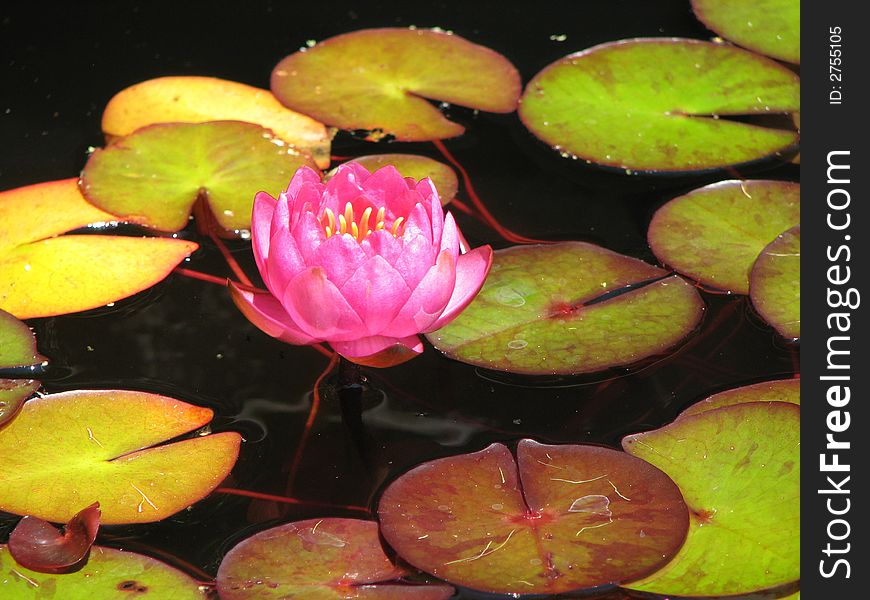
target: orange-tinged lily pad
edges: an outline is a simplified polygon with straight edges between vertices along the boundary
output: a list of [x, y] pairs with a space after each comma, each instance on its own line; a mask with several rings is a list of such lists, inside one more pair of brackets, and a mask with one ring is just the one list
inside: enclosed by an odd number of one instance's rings
[[286, 57], [272, 71], [271, 90], [285, 106], [340, 129], [369, 131], [373, 140], [388, 134], [400, 141], [424, 141], [454, 137], [463, 133], [464, 127], [449, 120], [427, 100], [436, 100], [490, 112], [507, 113], [515, 110], [520, 90], [519, 73], [507, 59], [494, 51], [447, 32], [425, 29], [384, 28], [360, 30], [336, 36]]
[[94, 152], [82, 172], [81, 190], [90, 202], [124, 220], [164, 231], [178, 231], [186, 226], [195, 203], [199, 198], [205, 202], [219, 225], [230, 232], [250, 229], [254, 196], [262, 190], [278, 197], [300, 166], [316, 167], [309, 156], [299, 152], [258, 125], [236, 121], [217, 121], [205, 123], [179, 123], [151, 125]]
[[0, 193], [0, 308], [20, 318], [51, 316], [95, 308], [135, 294], [161, 281], [185, 258], [198, 247], [195, 243], [182, 240], [99, 235], [69, 235], [53, 237], [77, 228], [115, 221], [115, 217], [92, 206], [82, 197], [75, 178], [27, 186]]
[[183, 122], [190, 123], [230, 120], [254, 123], [273, 131], [278, 138], [313, 157], [319, 167], [326, 168], [330, 162], [331, 135], [324, 124], [284, 107], [269, 91], [232, 81], [209, 77], [187, 76], [173, 76], [147, 80], [124, 89], [113, 97], [105, 108], [102, 118], [102, 130], [110, 140], [130, 134], [142, 127], [157, 123]]
[[48, 598], [68, 600], [90, 600], [140, 598], [183, 600], [207, 600], [206, 589], [191, 577], [160, 561], [140, 554], [99, 546], [92, 547], [87, 564], [75, 572], [60, 575], [37, 573], [17, 564], [10, 554], [7, 545], [0, 545], [0, 570], [4, 575], [0, 580], [0, 597], [18, 600], [44, 600]]
[[40, 387], [40, 381], [30, 380], [6, 379], [0, 377], [0, 429], [13, 418], [14, 418], [26, 400]]
[[[447, 205], [455, 196], [458, 190], [458, 179], [454, 170], [450, 167], [440, 162], [425, 156], [409, 154], [381, 154], [377, 155], [370, 155], [354, 158], [353, 162], [359, 163], [372, 173], [387, 165], [394, 166], [402, 176], [413, 178], [416, 182], [427, 177], [431, 179], [439, 195], [442, 205]], [[327, 179], [334, 174], [335, 168], [327, 174]]]
[[409, 563], [450, 582], [483, 591], [513, 594], [553, 594], [617, 583], [655, 572], [673, 556], [683, 543], [690, 519], [678, 487], [659, 469], [620, 451], [594, 446], [568, 445], [543, 445], [528, 439], [519, 443], [516, 460], [505, 446], [496, 443], [481, 451], [427, 462], [404, 474], [386, 489], [378, 509], [384, 539]]
[[163, 396], [141, 392], [113, 390], [67, 392], [40, 397], [26, 403], [16, 418], [0, 431], [0, 455], [5, 456], [0, 466], [0, 510], [37, 517], [54, 522], [66, 522], [84, 505], [100, 502], [103, 524], [150, 522], [165, 518], [189, 506], [209, 493], [228, 475], [237, 459], [241, 438], [237, 433], [227, 432], [201, 436], [155, 447], [150, 447], [205, 425], [210, 421], [213, 411]]
[[642, 580], [628, 583], [624, 587], [662, 595], [688, 597], [744, 594], [792, 583], [800, 577], [800, 407], [788, 402], [750, 402], [732, 405], [678, 418], [675, 422], [657, 430], [625, 437], [622, 443], [627, 452], [651, 463], [666, 472], [678, 485], [690, 510], [691, 522], [687, 539], [677, 555], [664, 567]]
[[785, 402], [800, 405], [800, 379], [791, 378], [779, 380], [767, 381], [740, 387], [720, 392], [690, 406], [681, 413], [680, 417], [692, 415], [723, 407], [750, 402]]
[[714, 288], [744, 294], [749, 294], [749, 274], [755, 261], [763, 249], [783, 231], [800, 222], [800, 185], [796, 183], [758, 180], [754, 181], [730, 180], [712, 184], [673, 199], [657, 210], [649, 226], [648, 235], [649, 244], [659, 260], [686, 275]]
[[29, 327], [24, 323], [5, 311], [0, 310], [0, 369], [31, 366], [44, 363], [46, 359], [38, 353], [35, 338]]
[[750, 277], [750, 296], [753, 305], [760, 315], [784, 337], [792, 339], [800, 339], [800, 226], [796, 226], [783, 233], [766, 247], [753, 265]]
[[407, 585], [398, 580], [407, 572], [396, 565], [386, 556], [379, 537], [377, 522], [340, 518], [323, 518], [290, 523], [266, 530], [244, 540], [228, 552], [221, 563], [217, 576], [218, 591], [223, 600], [261, 600], [303, 597], [307, 600], [337, 600], [351, 598], [367, 600], [445, 600], [453, 595], [453, 588], [446, 585]]

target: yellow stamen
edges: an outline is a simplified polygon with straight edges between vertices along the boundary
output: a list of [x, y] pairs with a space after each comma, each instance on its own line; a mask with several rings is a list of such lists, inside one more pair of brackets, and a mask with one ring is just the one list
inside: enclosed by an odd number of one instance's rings
[[325, 232], [326, 238], [330, 238], [332, 235], [332, 230], [329, 225], [325, 226]]
[[392, 236], [397, 237], [399, 233], [399, 229], [401, 226], [404, 219], [403, 217], [399, 217], [394, 223], [392, 227]]
[[359, 241], [359, 230], [358, 226], [356, 222], [352, 222], [351, 225], [351, 233], [353, 237]]
[[347, 201], [344, 212], [345, 219], [348, 224], [355, 222], [354, 216], [354, 212], [352, 204]]
[[383, 221], [380, 221], [376, 224], [375, 231], [382, 230], [383, 230], [385, 225]]
[[385, 218], [385, 207], [381, 207], [378, 211], [376, 217], [376, 229], [383, 229]]
[[333, 212], [330, 208], [325, 208], [324, 213], [328, 220], [328, 230], [335, 232], [335, 216]]
[[364, 237], [370, 233], [369, 224], [369, 220], [372, 212], [372, 208], [368, 206], [365, 210], [360, 221], [359, 229], [363, 236]]
[[347, 231], [347, 221], [345, 218], [345, 216], [340, 214], [338, 218], [339, 218], [339, 222], [340, 226], [339, 231], [340, 234], [345, 234]]

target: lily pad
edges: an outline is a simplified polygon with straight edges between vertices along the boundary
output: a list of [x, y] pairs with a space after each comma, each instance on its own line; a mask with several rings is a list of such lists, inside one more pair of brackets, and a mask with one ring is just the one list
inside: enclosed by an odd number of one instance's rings
[[753, 161], [785, 150], [797, 142], [797, 133], [721, 118], [731, 116], [794, 112], [800, 108], [800, 85], [798, 76], [777, 62], [735, 47], [687, 39], [655, 38], [618, 41], [600, 45], [558, 60], [537, 74], [528, 84], [520, 102], [519, 114], [524, 124], [536, 136], [565, 155], [619, 168], [648, 171], [688, 171], [718, 168]]
[[301, 165], [316, 168], [310, 157], [297, 151], [259, 125], [234, 121], [219, 121], [199, 124], [180, 123], [151, 125], [94, 152], [82, 172], [81, 189], [91, 203], [127, 221], [164, 231], [178, 231], [187, 225], [194, 204], [199, 197], [205, 201], [220, 226], [229, 231], [250, 229], [254, 195], [263, 190], [277, 197]]
[[272, 130], [279, 139], [312, 156], [319, 167], [326, 168], [330, 162], [331, 135], [323, 124], [286, 108], [269, 91], [240, 83], [211, 77], [177, 76], [151, 79], [126, 88], [114, 96], [105, 108], [102, 118], [102, 129], [110, 141], [126, 136], [147, 125], [176, 122], [197, 123], [228, 120], [250, 122]]
[[690, 406], [681, 413], [680, 417], [693, 415], [722, 407], [751, 402], [785, 402], [800, 405], [800, 379], [791, 378], [757, 383], [724, 391], [713, 395], [697, 403]]
[[752, 269], [750, 279], [750, 295], [753, 305], [760, 315], [784, 337], [794, 339], [800, 339], [800, 225], [785, 232], [767, 246], [756, 261]]
[[92, 206], [81, 196], [75, 178], [28, 186], [0, 193], [0, 308], [22, 318], [51, 316], [96, 308], [135, 294], [161, 281], [185, 258], [199, 246], [193, 242], [164, 238], [145, 238], [99, 235], [69, 235], [54, 237], [76, 228], [115, 221], [115, 217]]
[[17, 563], [30, 569], [43, 573], [61, 572], [83, 561], [87, 555], [96, 538], [100, 522], [99, 503], [95, 503], [78, 512], [66, 525], [62, 534], [48, 522], [31, 516], [26, 516], [20, 520], [9, 536], [8, 548], [12, 556]]
[[0, 465], [0, 510], [37, 517], [54, 522], [66, 522], [83, 506], [93, 502], [100, 502], [103, 524], [152, 522], [168, 517], [204, 497], [228, 475], [237, 459], [241, 438], [236, 432], [226, 432], [201, 436], [155, 447], [150, 447], [205, 425], [210, 421], [213, 411], [163, 396], [141, 392], [113, 390], [67, 392], [43, 396], [27, 402], [16, 418], [0, 431], [0, 454], [5, 458]]
[[370, 131], [372, 140], [390, 134], [400, 141], [424, 141], [454, 137], [463, 133], [464, 127], [449, 120], [427, 100], [435, 100], [495, 113], [509, 113], [515, 110], [520, 91], [520, 77], [513, 65], [503, 56], [488, 48], [475, 44], [449, 32], [426, 29], [383, 28], [361, 30], [336, 36], [286, 57], [272, 71], [271, 88], [276, 97], [289, 108], [341, 129]]
[[0, 597], [22, 600], [43, 600], [48, 597], [66, 600], [89, 600], [132, 597], [145, 599], [206, 600], [206, 591], [191, 577], [155, 559], [138, 554], [105, 547], [96, 546], [92, 548], [86, 565], [78, 571], [62, 575], [37, 573], [17, 564], [11, 556], [6, 545], [0, 545], [0, 570], [4, 575], [0, 580]]
[[649, 244], [659, 260], [701, 283], [723, 290], [743, 294], [749, 294], [749, 274], [755, 261], [763, 249], [783, 231], [800, 223], [800, 184], [776, 181], [743, 181], [731, 180], [712, 184], [671, 200], [659, 209], [652, 218], [648, 233]]
[[692, 0], [692, 7], [695, 14], [708, 28], [725, 38], [751, 50], [795, 64], [800, 64], [800, 0]]
[[0, 428], [16, 416], [24, 403], [40, 386], [40, 382], [33, 380], [21, 380], [0, 378]]
[[684, 541], [689, 518], [681, 496], [673, 482], [654, 466], [618, 451], [594, 446], [549, 446], [525, 439], [519, 443], [516, 462], [507, 447], [496, 443], [479, 452], [430, 461], [404, 474], [385, 490], [378, 509], [382, 534], [399, 555], [413, 565], [450, 582], [488, 592], [516, 594], [554, 594], [632, 580], [639, 573], [651, 574], [671, 558]]
[[490, 369], [530, 374], [573, 374], [591, 372], [633, 363], [671, 349], [696, 328], [704, 312], [704, 305], [694, 287], [679, 277], [639, 260], [583, 242], [567, 242], [549, 245], [513, 247], [495, 252], [491, 270], [479, 295], [451, 324], [426, 336], [437, 348], [451, 358]]
[[683, 417], [658, 430], [626, 437], [622, 442], [626, 451], [659, 467], [677, 483], [690, 510], [691, 520], [688, 538], [677, 556], [663, 568], [645, 579], [623, 585], [628, 588], [664, 595], [693, 596], [738, 595], [797, 581], [800, 575], [800, 407], [786, 402], [738, 404]]
[[[359, 163], [372, 173], [381, 168], [388, 165], [394, 166], [402, 176], [413, 178], [416, 182], [427, 177], [431, 179], [440, 197], [442, 205], [447, 205], [455, 196], [458, 190], [458, 179], [454, 170], [450, 167], [440, 162], [425, 156], [408, 154], [380, 154], [378, 155], [370, 155], [354, 158], [353, 162]], [[327, 174], [327, 180], [334, 174], [335, 168]]]
[[397, 580], [407, 573], [387, 557], [381, 544], [377, 522], [339, 518], [324, 518], [290, 523], [266, 530], [244, 540], [227, 553], [218, 569], [217, 586], [222, 600], [279, 599], [296, 597], [314, 600], [357, 598], [375, 600], [445, 600], [453, 595], [453, 588], [445, 585], [409, 585]]
[[0, 310], [0, 369], [30, 366], [43, 363], [47, 360], [37, 352], [36, 339], [28, 326], [7, 312]]

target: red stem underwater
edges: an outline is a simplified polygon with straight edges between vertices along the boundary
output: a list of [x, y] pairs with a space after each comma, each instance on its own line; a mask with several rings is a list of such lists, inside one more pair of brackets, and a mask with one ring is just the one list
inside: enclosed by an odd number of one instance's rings
[[213, 492], [253, 498], [257, 499], [277, 502], [286, 504], [297, 505], [315, 506], [359, 512], [370, 514], [370, 510], [364, 507], [352, 505], [345, 505], [302, 500], [291, 497], [287, 497], [252, 491], [230, 488], [218, 487]]

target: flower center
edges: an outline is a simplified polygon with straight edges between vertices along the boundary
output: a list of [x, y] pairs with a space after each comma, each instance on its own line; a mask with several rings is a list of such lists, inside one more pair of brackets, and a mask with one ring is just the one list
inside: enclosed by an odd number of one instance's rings
[[[339, 214], [337, 218], [333, 211], [329, 208], [325, 208], [323, 213], [319, 218], [320, 222], [324, 229], [326, 238], [336, 234], [351, 234], [359, 243], [373, 232], [386, 229], [385, 218], [385, 208], [381, 207], [375, 215], [372, 222], [372, 207], [366, 208], [357, 220], [352, 204], [348, 202], [345, 206], [343, 214]], [[393, 222], [389, 231], [395, 237], [401, 236], [404, 232], [404, 217], [400, 217]]]

